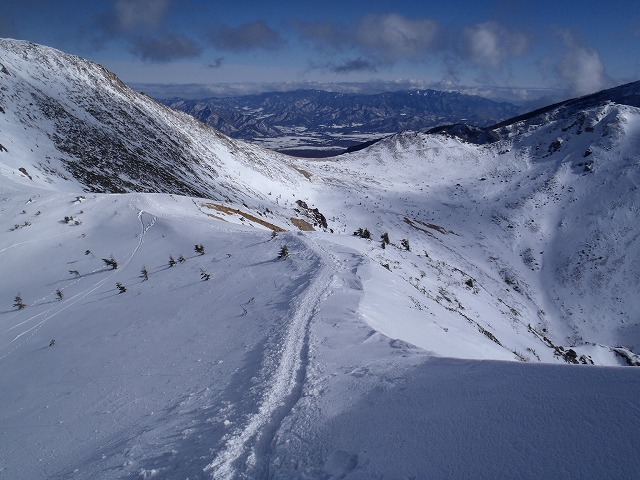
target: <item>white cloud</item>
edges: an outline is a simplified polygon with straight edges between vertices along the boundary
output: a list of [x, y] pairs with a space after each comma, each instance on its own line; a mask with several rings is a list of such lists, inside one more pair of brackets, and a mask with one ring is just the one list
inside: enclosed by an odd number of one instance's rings
[[114, 14], [117, 28], [121, 30], [130, 31], [140, 27], [154, 28], [159, 26], [167, 12], [169, 5], [169, 0], [117, 0], [114, 6]]
[[362, 48], [380, 56], [387, 61], [396, 61], [402, 59], [413, 59], [426, 53], [431, 47], [438, 32], [438, 25], [435, 21], [427, 19], [409, 19], [397, 14], [389, 14], [385, 15], [367, 15], [357, 26], [355, 42]]
[[264, 21], [255, 21], [235, 27], [231, 27], [224, 24], [211, 33], [210, 38], [210, 43], [218, 49], [234, 52], [244, 52], [258, 49], [269, 50], [277, 50], [285, 44], [284, 38]]
[[557, 73], [564, 84], [567, 85], [573, 94], [582, 95], [592, 93], [601, 90], [609, 85], [611, 81], [606, 72], [605, 67], [597, 50], [583, 45], [578, 42], [571, 33], [566, 31], [561, 33], [565, 49], [565, 53], [562, 59], [556, 66]]
[[525, 53], [529, 47], [530, 42], [527, 36], [523, 33], [511, 31], [495, 22], [486, 22], [466, 27], [463, 31], [464, 47], [463, 55], [477, 65], [481, 67], [496, 69], [500, 68], [509, 60]]
[[135, 40], [132, 46], [132, 52], [144, 60], [156, 62], [167, 62], [178, 59], [196, 57], [202, 53], [202, 48], [192, 40], [182, 35], [170, 34], [158, 37], [148, 38], [139, 38]]

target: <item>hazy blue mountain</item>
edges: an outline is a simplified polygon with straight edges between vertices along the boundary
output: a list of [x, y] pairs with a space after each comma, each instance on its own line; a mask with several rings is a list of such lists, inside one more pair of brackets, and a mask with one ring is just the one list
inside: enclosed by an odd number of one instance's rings
[[444, 124], [463, 122], [483, 126], [487, 126], [520, 113], [519, 107], [505, 102], [497, 102], [481, 97], [452, 92], [425, 90], [390, 92], [369, 95], [365, 94], [336, 93], [316, 90], [301, 90], [289, 92], [275, 92], [252, 95], [198, 100], [170, 99], [162, 101], [168, 106], [185, 112], [232, 137], [260, 143], [271, 148], [283, 151], [317, 149], [335, 153], [343, 149], [380, 136], [410, 130], [420, 130]]

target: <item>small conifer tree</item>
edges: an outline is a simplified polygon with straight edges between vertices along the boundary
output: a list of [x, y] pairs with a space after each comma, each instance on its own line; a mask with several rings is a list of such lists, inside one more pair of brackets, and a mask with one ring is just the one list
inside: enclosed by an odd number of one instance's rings
[[170, 255], [168, 264], [170, 268], [171, 267], [175, 266], [177, 262], [176, 261], [172, 256], [173, 255]]
[[284, 259], [288, 257], [289, 255], [288, 247], [285, 245], [283, 245], [280, 250], [279, 252], [278, 259]]
[[149, 279], [148, 276], [148, 271], [144, 265], [141, 271], [140, 278], [142, 278], [142, 281], [146, 281]]
[[277, 237], [277, 231], [273, 230], [272, 229], [271, 238], [272, 239], [273, 239]]
[[128, 290], [127, 289], [122, 283], [118, 282], [115, 284], [119, 291], [119, 293], [124, 293]]
[[410, 247], [409, 240], [407, 239], [402, 239], [401, 242], [402, 247], [407, 251], [410, 251]]
[[111, 257], [107, 259], [104, 258], [102, 259], [106, 266], [108, 266], [115, 270], [116, 269], [118, 268], [118, 264], [116, 260], [114, 258], [112, 254]]
[[386, 232], [382, 234], [381, 237], [383, 244], [387, 244], [386, 245], [390, 244], [390, 240], [389, 237], [388, 232]]
[[18, 293], [14, 299], [14, 304], [12, 305], [20, 310], [24, 309], [27, 305], [24, 303], [20, 293]]
[[204, 255], [205, 252], [204, 247], [202, 244], [196, 244], [194, 248], [194, 251], [200, 255]]
[[353, 234], [354, 236], [358, 236], [365, 239], [371, 239], [371, 235], [370, 231], [366, 228], [358, 228]]
[[59, 301], [61, 301], [63, 299], [64, 295], [61, 289], [57, 289], [55, 293], [58, 300]]
[[200, 274], [201, 278], [203, 281], [207, 281], [210, 280], [211, 277], [209, 273], [205, 270], [201, 268], [200, 269]]
[[180, 263], [184, 263], [186, 260], [184, 256], [182, 255], [180, 255], [178, 259], [179, 264]]

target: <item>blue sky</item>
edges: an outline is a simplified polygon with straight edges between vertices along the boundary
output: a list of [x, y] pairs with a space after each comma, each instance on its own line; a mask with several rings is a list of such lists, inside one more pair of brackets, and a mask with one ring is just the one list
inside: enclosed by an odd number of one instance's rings
[[0, 20], [0, 36], [24, 39], [51, 46], [102, 63], [129, 84], [164, 84], [153, 90], [197, 95], [253, 92], [264, 90], [323, 86], [336, 89], [369, 91], [411, 87], [458, 88], [489, 95], [536, 97], [548, 91], [570, 95], [589, 93], [605, 87], [640, 79], [640, 8], [636, 0], [570, 0], [406, 1], [348, 0], [296, 1], [112, 0], [90, 1], [66, 0], [4, 0]]

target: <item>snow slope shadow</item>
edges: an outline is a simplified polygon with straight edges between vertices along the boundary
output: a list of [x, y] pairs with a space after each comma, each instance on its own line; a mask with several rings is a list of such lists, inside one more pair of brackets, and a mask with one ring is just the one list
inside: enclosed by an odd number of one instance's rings
[[[278, 462], [271, 465], [273, 478], [367, 479], [376, 478], [482, 479], [509, 478], [533, 479], [548, 478], [633, 478], [640, 467], [637, 451], [640, 446], [640, 409], [636, 401], [640, 380], [632, 370], [601, 367], [576, 367], [488, 361], [468, 361], [432, 358], [407, 369], [407, 357], [389, 356], [358, 374], [341, 377], [327, 390], [314, 411], [299, 411], [290, 424], [294, 429], [290, 434], [296, 441], [279, 443]], [[347, 391], [356, 399], [349, 408], [334, 416], [328, 415], [334, 402], [343, 402]], [[302, 422], [305, 430], [294, 427]]]

